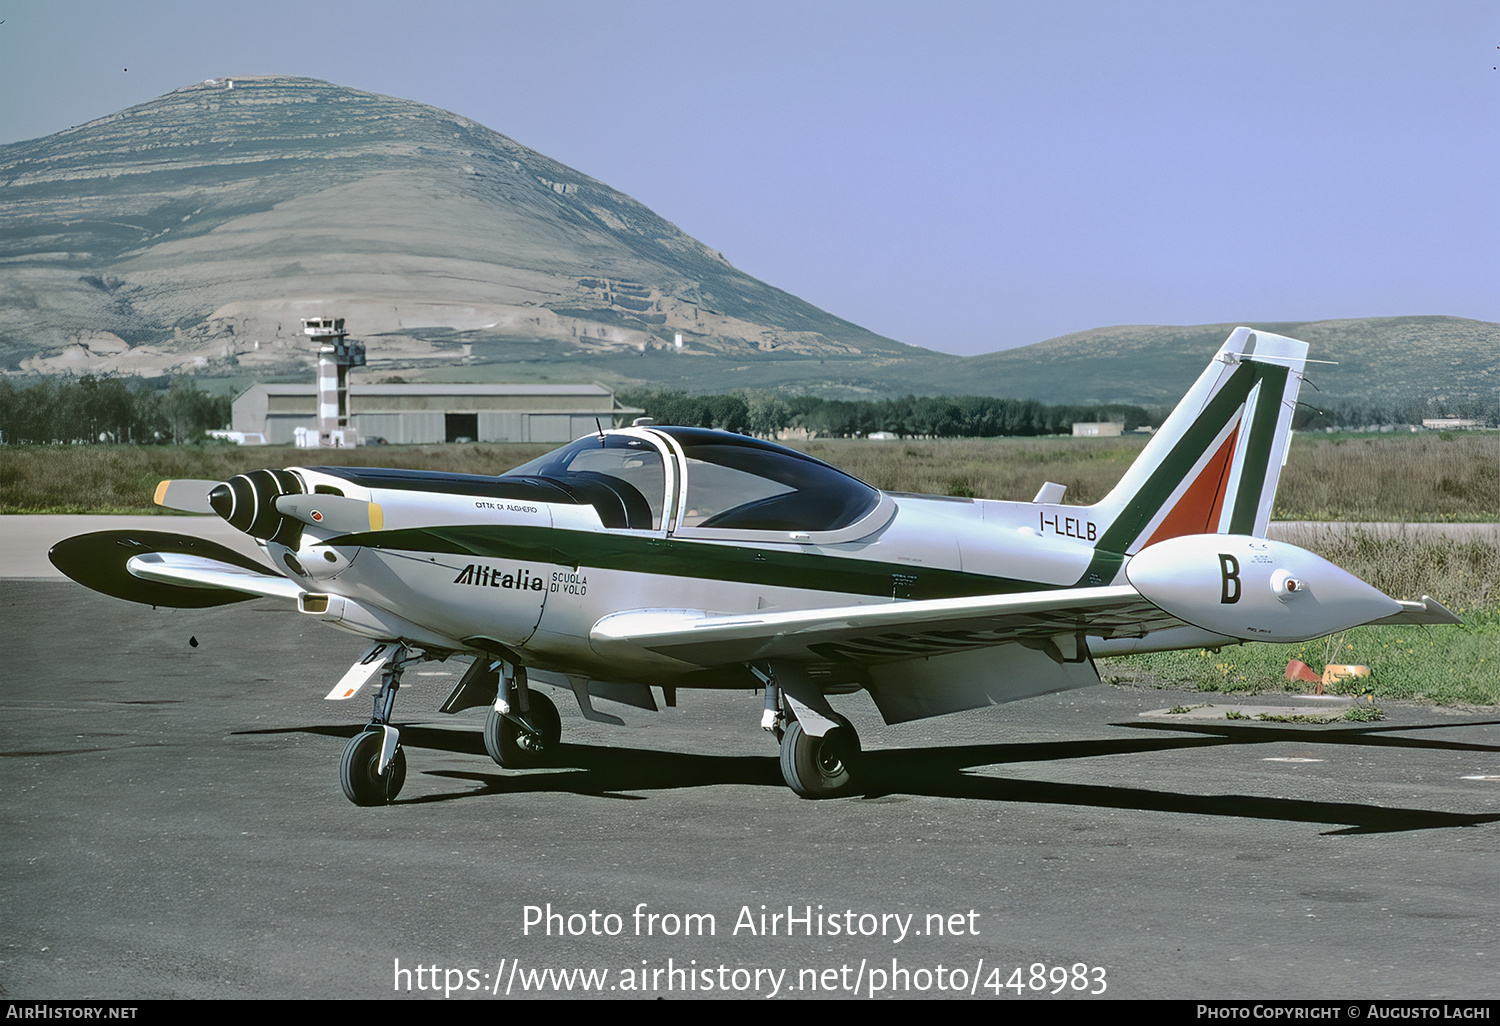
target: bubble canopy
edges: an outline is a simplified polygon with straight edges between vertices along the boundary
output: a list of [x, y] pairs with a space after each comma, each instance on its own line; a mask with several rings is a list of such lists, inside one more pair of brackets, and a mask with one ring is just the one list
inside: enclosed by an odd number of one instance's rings
[[849, 527], [871, 513], [881, 501], [879, 491], [816, 458], [752, 437], [701, 428], [655, 427], [644, 430], [587, 436], [511, 471], [505, 477], [541, 478], [578, 493], [597, 508], [623, 506], [625, 517], [602, 515], [607, 525], [659, 530], [667, 508], [665, 458], [678, 464], [677, 480], [686, 482], [678, 522], [671, 528], [713, 531], [829, 532]]

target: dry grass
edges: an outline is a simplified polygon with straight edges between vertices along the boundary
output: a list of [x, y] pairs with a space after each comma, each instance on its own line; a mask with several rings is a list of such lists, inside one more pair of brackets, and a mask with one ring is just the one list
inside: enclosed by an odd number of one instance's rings
[[827, 440], [800, 444], [795, 447], [839, 467], [884, 490], [1029, 501], [1046, 480], [1067, 485], [1066, 501], [1086, 505], [1103, 497], [1144, 447], [1145, 437], [1107, 439], [1086, 438], [1000, 439], [871, 442], [862, 440]]
[[1341, 531], [1328, 529], [1310, 539], [1298, 539], [1298, 544], [1357, 576], [1392, 597], [1414, 600], [1430, 594], [1454, 609], [1484, 607], [1500, 601], [1500, 549], [1488, 542], [1415, 535], [1386, 538], [1374, 537], [1362, 531]]
[[1407, 522], [1500, 521], [1500, 434], [1489, 432], [1428, 433], [1358, 437], [1300, 435], [1296, 437], [1277, 493], [1276, 519]]
[[[1296, 435], [1278, 490], [1274, 519], [1404, 522], [1500, 521], [1500, 433], [1424, 433], [1357, 436]], [[854, 440], [815, 441], [799, 447], [884, 489], [1027, 501], [1047, 479], [1067, 485], [1067, 503], [1090, 504], [1105, 496], [1144, 446], [1144, 437], [1109, 439], [1015, 439], [885, 442]]]
[[547, 444], [481, 445], [381, 446], [319, 452], [277, 446], [244, 448], [231, 445], [133, 446], [0, 446], [0, 514], [165, 512], [151, 503], [155, 487], [164, 477], [219, 480], [254, 469], [312, 465], [385, 466], [482, 474], [499, 474], [555, 447]]
[[[226, 445], [152, 446], [0, 446], [0, 513], [47, 512], [103, 512], [152, 509], [150, 498], [158, 479], [172, 477], [221, 479], [250, 469], [319, 463], [358, 466], [390, 466], [490, 474], [503, 472], [553, 448], [544, 444], [482, 444], [474, 445], [382, 446], [319, 453], [285, 447], [242, 448]], [[1500, 520], [1500, 433], [1425, 434], [1364, 437], [1298, 435], [1282, 478], [1274, 515], [1276, 519], [1408, 522]], [[887, 490], [1028, 501], [1048, 479], [1067, 485], [1067, 502], [1086, 505], [1103, 497], [1140, 452], [1144, 437], [1109, 439], [1008, 439], [872, 442], [861, 440], [814, 441], [796, 446]]]

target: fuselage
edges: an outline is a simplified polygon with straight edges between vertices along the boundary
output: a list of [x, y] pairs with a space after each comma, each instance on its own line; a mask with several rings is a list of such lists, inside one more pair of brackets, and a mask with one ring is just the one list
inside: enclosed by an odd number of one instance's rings
[[[338, 495], [378, 507], [379, 530], [350, 532], [313, 525], [277, 530], [261, 541], [274, 564], [313, 595], [342, 598], [330, 607], [315, 601], [303, 610], [370, 637], [399, 634], [427, 647], [510, 651], [536, 669], [606, 680], [713, 685], [700, 668], [646, 652], [628, 666], [591, 648], [589, 631], [603, 616], [623, 610], [678, 609], [733, 614], [981, 595], [1110, 583], [1092, 572], [1094, 527], [1081, 507], [883, 493], [821, 462], [769, 443], [705, 430], [636, 428], [584, 439], [502, 477], [338, 468], [296, 468], [290, 472], [305, 493]], [[742, 675], [726, 674], [724, 686], [742, 685]]]

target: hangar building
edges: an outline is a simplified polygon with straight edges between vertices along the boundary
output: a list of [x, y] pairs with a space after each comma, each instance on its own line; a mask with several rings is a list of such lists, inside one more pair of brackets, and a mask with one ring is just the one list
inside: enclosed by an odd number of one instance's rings
[[[596, 429], [596, 423], [607, 428], [626, 424], [645, 411], [618, 405], [612, 390], [600, 384], [562, 385], [357, 384], [350, 390], [351, 426], [366, 444], [378, 438], [397, 445], [468, 441], [495, 442], [567, 442]], [[232, 403], [232, 425], [234, 432], [263, 435], [267, 444], [292, 444], [298, 427], [312, 430], [316, 438], [318, 393], [315, 384], [256, 384], [237, 396]]]

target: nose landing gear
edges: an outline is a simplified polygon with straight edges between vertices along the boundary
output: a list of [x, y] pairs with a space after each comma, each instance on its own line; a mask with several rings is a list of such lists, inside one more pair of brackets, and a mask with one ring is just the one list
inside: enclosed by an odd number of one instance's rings
[[398, 795], [405, 781], [406, 763], [404, 751], [398, 745], [382, 773], [379, 768], [383, 749], [384, 730], [367, 730], [352, 738], [345, 748], [340, 761], [340, 775], [343, 791], [350, 801], [359, 806], [375, 806], [389, 803]]
[[410, 656], [405, 645], [395, 644], [381, 667], [382, 684], [373, 697], [372, 718], [365, 730], [350, 740], [342, 753], [339, 770], [342, 789], [350, 801], [359, 806], [376, 806], [392, 802], [400, 792], [406, 778], [406, 759], [399, 741], [399, 730], [389, 723], [396, 694], [405, 665], [425, 660], [425, 655]]

